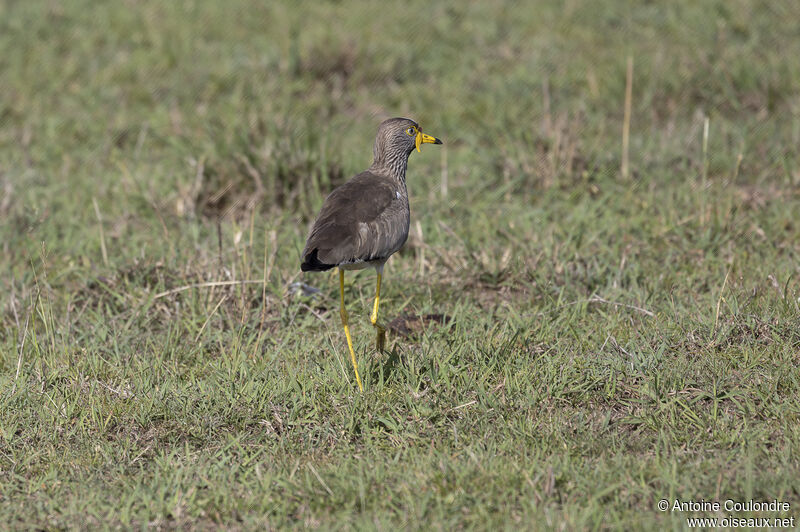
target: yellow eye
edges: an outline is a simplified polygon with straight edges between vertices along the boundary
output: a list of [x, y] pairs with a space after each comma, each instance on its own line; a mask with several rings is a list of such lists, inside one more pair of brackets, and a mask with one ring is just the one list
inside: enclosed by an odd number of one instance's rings
[[409, 136], [414, 136], [416, 133], [416, 129], [412, 126], [407, 129], [406, 132]]

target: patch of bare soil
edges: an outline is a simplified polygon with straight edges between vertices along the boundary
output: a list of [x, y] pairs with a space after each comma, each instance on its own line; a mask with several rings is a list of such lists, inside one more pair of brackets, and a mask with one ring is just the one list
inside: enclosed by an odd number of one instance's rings
[[440, 328], [447, 325], [451, 322], [451, 318], [444, 314], [435, 314], [413, 315], [408, 313], [404, 313], [391, 320], [387, 325], [387, 330], [394, 335], [406, 338], [417, 338], [425, 332], [434, 328]]

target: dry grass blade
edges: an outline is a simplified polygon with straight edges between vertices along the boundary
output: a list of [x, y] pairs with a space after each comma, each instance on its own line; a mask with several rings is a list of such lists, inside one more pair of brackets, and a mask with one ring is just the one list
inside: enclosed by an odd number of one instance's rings
[[218, 302], [209, 314], [202, 325], [196, 336], [195, 335], [194, 343], [197, 344], [201, 336], [207, 325], [211, 319], [225, 300], [229, 297], [225, 294]]
[[101, 250], [104, 266], [108, 267], [109, 264], [108, 259], [108, 255], [106, 246], [105, 237], [103, 226], [103, 222], [102, 218], [97, 201], [95, 197], [93, 197], [92, 200], [94, 208], [98, 223]]
[[629, 175], [629, 154], [630, 132], [631, 113], [632, 101], [633, 65], [633, 56], [629, 55], [627, 59], [624, 111], [622, 138], [622, 154], [621, 173], [623, 179], [627, 179]]
[[153, 296], [153, 299], [158, 299], [192, 289], [205, 288], [213, 288], [227, 286], [234, 286], [250, 284], [263, 284], [263, 280], [238, 280], [234, 281], [214, 281], [192, 284], [183, 286], [158, 293]]
[[712, 329], [711, 335], [710, 344], [713, 343], [715, 335], [716, 335], [721, 307], [721, 303], [723, 299], [723, 296], [733, 264], [731, 264], [728, 269], [725, 276], [718, 296], [716, 305], [714, 323]]
[[607, 304], [620, 307], [628, 308], [644, 314], [650, 317], [655, 317], [655, 314], [651, 311], [644, 308], [633, 305], [626, 304], [607, 300], [599, 296], [595, 295], [585, 301], [592, 303], [598, 303]]
[[22, 363], [26, 339], [31, 315], [33, 314], [34, 310], [38, 304], [40, 296], [40, 291], [37, 290], [37, 294], [32, 307], [26, 316], [24, 327], [21, 333], [19, 351], [14, 380], [11, 391], [12, 396], [16, 391], [18, 381]]

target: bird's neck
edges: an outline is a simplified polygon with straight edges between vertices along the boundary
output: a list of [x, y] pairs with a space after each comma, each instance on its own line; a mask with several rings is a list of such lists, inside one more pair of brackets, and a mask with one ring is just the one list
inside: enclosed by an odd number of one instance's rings
[[407, 168], [408, 154], [397, 154], [393, 156], [376, 156], [376, 157], [369, 169], [371, 172], [390, 176], [405, 185], [405, 177]]

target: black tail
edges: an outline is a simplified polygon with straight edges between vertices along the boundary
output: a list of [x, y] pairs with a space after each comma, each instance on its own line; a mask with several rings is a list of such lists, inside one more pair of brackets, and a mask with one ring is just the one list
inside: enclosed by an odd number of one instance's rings
[[318, 249], [314, 248], [316, 249], [313, 250], [305, 256], [301, 265], [301, 269], [303, 272], [310, 271], [325, 271], [330, 269], [336, 266], [332, 264], [328, 264], [321, 262], [318, 258]]

